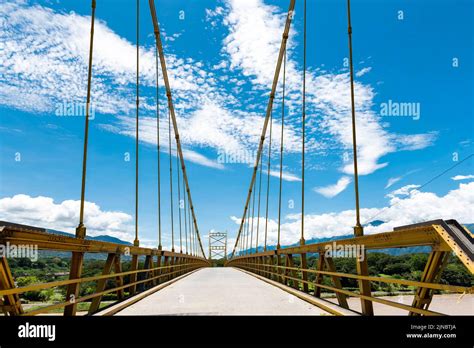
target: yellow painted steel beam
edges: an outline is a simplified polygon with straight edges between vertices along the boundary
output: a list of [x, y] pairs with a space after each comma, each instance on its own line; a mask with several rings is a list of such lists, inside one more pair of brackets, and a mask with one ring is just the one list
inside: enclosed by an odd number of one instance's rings
[[[374, 302], [377, 302], [386, 305], [403, 309], [410, 312], [414, 312], [420, 314], [434, 316], [440, 316], [444, 315], [443, 313], [417, 308], [407, 305], [392, 301], [370, 296], [368, 296], [353, 292], [348, 290], [340, 289], [334, 287], [321, 284], [317, 284], [316, 286], [329, 290], [336, 292], [339, 292], [348, 296], [351, 296]], [[301, 282], [302, 280], [298, 278], [294, 278], [290, 276], [283, 274], [279, 274], [285, 278], [295, 280]], [[315, 285], [313, 282], [305, 281], [309, 284]], [[248, 266], [245, 267], [256, 270], [255, 268]], [[267, 271], [267, 273], [273, 274], [275, 273]]]
[[111, 253], [149, 256], [163, 256], [167, 255], [184, 257], [188, 259], [205, 260], [201, 257], [177, 253], [173, 253], [169, 251], [134, 246], [100, 241], [77, 238], [25, 229], [20, 228], [4, 227], [0, 234], [0, 244], [6, 244], [7, 242], [11, 245], [32, 245], [37, 246], [39, 250], [46, 250], [94, 253]]
[[[92, 299], [98, 296], [102, 296], [106, 294], [111, 292], [115, 292], [130, 287], [130, 285], [136, 286], [136, 285], [148, 282], [158, 278], [171, 275], [180, 272], [179, 270], [171, 272], [162, 275], [147, 279], [139, 280], [132, 284], [127, 284], [122, 286], [116, 287], [99, 292], [84, 296], [76, 299], [75, 304], [79, 303], [87, 301], [87, 300]], [[65, 307], [71, 304], [69, 301], [65, 302], [47, 306], [21, 314], [24, 316], [31, 316], [39, 314], [48, 312], [52, 310]], [[196, 268], [195, 267], [190, 267], [188, 273]]]
[[[468, 287], [445, 284], [431, 283], [424, 282], [420, 281], [416, 281], [392, 278], [388, 278], [373, 276], [366, 276], [354, 274], [339, 272], [327, 271], [312, 269], [305, 269], [309, 273], [348, 278], [355, 279], [362, 279], [371, 281], [404, 285], [411, 286], [428, 288], [432, 289], [448, 291], [460, 293], [474, 293], [474, 287]], [[263, 264], [262, 267], [269, 268], [281, 268], [283, 269], [288, 268], [292, 268], [287, 266], [279, 266], [275, 265]], [[235, 262], [233, 267], [237, 267], [240, 265], [246, 265], [243, 263], [239, 263]], [[302, 269], [298, 267], [293, 267], [294, 270], [301, 271]]]
[[[119, 276], [124, 276], [133, 274], [144, 273], [152, 271], [175, 268], [179, 267], [183, 267], [200, 265], [202, 267], [207, 264], [207, 262], [197, 263], [190, 262], [178, 266], [176, 265], [168, 265], [164, 266], [156, 267], [152, 269], [143, 269], [110, 274], [106, 275], [100, 275], [91, 277], [87, 277], [76, 279], [70, 279], [57, 281], [46, 283], [39, 283], [17, 288], [13, 288], [4, 290], [0, 290], [0, 297], [13, 294], [18, 294], [30, 291], [36, 291], [50, 288], [72, 284], [80, 283], [97, 281], [97, 280], [113, 278]], [[125, 285], [130, 287], [130, 284]]]
[[414, 246], [430, 246], [441, 251], [449, 251], [450, 249], [433, 226], [425, 226], [404, 230], [400, 230], [357, 237], [339, 240], [335, 240], [301, 246], [279, 249], [277, 253], [283, 254], [317, 253], [326, 251], [326, 246], [330, 246], [334, 243], [341, 246], [348, 245], [361, 245], [367, 250], [391, 248], [398, 248]]
[[459, 245], [456, 242], [441, 225], [433, 225], [433, 227], [437, 232], [443, 240], [456, 255], [471, 273], [474, 273], [474, 264], [472, 259], [470, 259], [469, 255], [463, 251]]

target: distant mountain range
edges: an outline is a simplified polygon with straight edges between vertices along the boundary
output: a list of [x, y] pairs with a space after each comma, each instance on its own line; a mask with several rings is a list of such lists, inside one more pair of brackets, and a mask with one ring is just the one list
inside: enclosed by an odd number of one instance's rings
[[[379, 252], [389, 254], [394, 256], [399, 255], [415, 253], [425, 253], [430, 252], [431, 247], [423, 246], [419, 246], [417, 247], [394, 248], [371, 250], [367, 252]], [[353, 236], [354, 235], [350, 234], [345, 235], [332, 237], [316, 238], [309, 239], [304, 242], [307, 244], [313, 244], [330, 241], [335, 241], [343, 239], [352, 238]], [[370, 226], [378, 226], [386, 222], [379, 220], [375, 220], [363, 226], [365, 227]], [[471, 231], [474, 231], [474, 223], [470, 223], [468, 224], [462, 224]], [[292, 244], [281, 247], [283, 248], [299, 246], [299, 242]], [[275, 250], [277, 245], [271, 245], [267, 246], [267, 250]], [[259, 247], [257, 251], [261, 252], [263, 251], [263, 247]], [[257, 249], [253, 248], [249, 250], [253, 253]]]
[[[91, 240], [106, 242], [121, 244], [126, 245], [133, 245], [132, 243], [124, 241], [118, 238], [106, 235], [101, 235], [97, 236], [86, 236], [86, 239]], [[70, 252], [55, 251], [45, 250], [39, 250], [39, 256], [45, 258], [57, 257], [64, 258], [70, 258], [71, 254]], [[85, 259], [96, 259], [100, 260], [104, 259], [108, 256], [103, 253], [85, 253]], [[50, 233], [74, 238], [75, 236], [74, 234], [50, 229], [46, 229], [46, 232]]]
[[[133, 245], [132, 243], [124, 241], [118, 238], [106, 235], [100, 235], [98, 236], [86, 236], [86, 239], [91, 240], [120, 244], [127, 245]], [[74, 234], [50, 229], [45, 230], [49, 233], [61, 235], [74, 238], [75, 236]]]

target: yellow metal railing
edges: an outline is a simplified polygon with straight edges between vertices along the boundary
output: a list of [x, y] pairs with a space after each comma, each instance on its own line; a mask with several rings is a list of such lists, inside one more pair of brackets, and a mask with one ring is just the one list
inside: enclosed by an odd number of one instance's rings
[[[439, 284], [440, 277], [450, 255], [454, 250], [456, 256], [463, 262], [468, 270], [473, 273], [472, 262], [466, 253], [461, 253], [456, 245], [446, 241], [440, 232], [443, 227], [438, 225], [399, 229], [395, 231], [345, 239], [318, 243], [254, 253], [245, 253], [227, 261], [226, 266], [235, 267], [290, 287], [299, 291], [303, 291], [317, 297], [321, 297], [321, 288], [336, 294], [339, 306], [350, 310], [346, 297], [356, 297], [362, 300], [374, 302], [408, 311], [409, 315], [444, 315], [428, 309], [432, 299], [434, 291], [442, 291], [465, 294], [474, 293], [474, 288], [447, 284]], [[334, 243], [341, 245], [355, 245], [374, 250], [380, 249], [416, 246], [430, 246], [432, 250], [429, 256], [420, 281], [410, 280], [337, 272], [331, 256], [326, 256], [325, 250]], [[413, 303], [409, 305], [370, 295], [360, 293], [343, 288], [341, 284], [341, 278], [355, 279], [359, 282], [364, 281], [409, 286], [415, 288], [415, 294]], [[315, 269], [296, 266], [294, 260], [309, 253], [318, 254], [319, 258]], [[323, 276], [331, 277], [332, 286], [323, 284]], [[308, 274], [314, 275], [314, 280], [308, 280]]]
[[[209, 261], [201, 257], [187, 254], [154, 249], [77, 238], [47, 233], [32, 229], [9, 226], [0, 231], [0, 244], [6, 244], [19, 246], [34, 245], [40, 250], [93, 253], [108, 255], [101, 275], [68, 279], [17, 287], [8, 264], [6, 257], [0, 257], [0, 311], [7, 315], [35, 315], [42, 314], [70, 306], [75, 306], [79, 303], [92, 300], [87, 314], [93, 314], [99, 310], [103, 294], [118, 293], [118, 302], [126, 298], [124, 291], [128, 289], [128, 298], [136, 293], [169, 281], [177, 277], [209, 265]], [[35, 291], [73, 285], [79, 285], [88, 282], [96, 282], [96, 288], [94, 293], [53, 304], [29, 311], [24, 310], [21, 301], [21, 294], [31, 291]], [[138, 256], [146, 257], [143, 268], [126, 271], [121, 271], [121, 266], [124, 261], [121, 256], [131, 257]], [[106, 290], [106, 280], [115, 279], [115, 286]], [[118, 270], [112, 271], [113, 265], [118, 266]], [[128, 276], [129, 280], [125, 285], [124, 278]], [[136, 290], [139, 284], [141, 289]]]

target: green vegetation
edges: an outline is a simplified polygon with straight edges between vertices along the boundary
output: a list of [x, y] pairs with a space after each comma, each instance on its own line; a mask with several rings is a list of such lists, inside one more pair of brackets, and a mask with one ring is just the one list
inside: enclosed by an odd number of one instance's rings
[[212, 266], [213, 267], [224, 267], [225, 260], [223, 259], [219, 259], [215, 260], [213, 259], [211, 260]]
[[[420, 281], [422, 273], [428, 258], [428, 254], [424, 253], [393, 255], [375, 252], [370, 252], [367, 256], [369, 275], [390, 278]], [[448, 264], [441, 277], [440, 283], [463, 286], [470, 286], [474, 285], [474, 277], [456, 257], [450, 257]], [[377, 282], [372, 282], [372, 290], [390, 293], [405, 291], [412, 291], [413, 287], [402, 285]], [[357, 274], [356, 267], [356, 263], [354, 258], [334, 258], [336, 271], [346, 273]], [[343, 287], [351, 289], [357, 289], [358, 285], [356, 279], [341, 278], [341, 282]], [[316, 268], [317, 258], [315, 255], [308, 258], [308, 264], [310, 268]], [[323, 284], [327, 285], [331, 285], [331, 281], [330, 277], [325, 276]], [[295, 263], [299, 265], [299, 259], [295, 259]], [[310, 279], [314, 279], [314, 275], [310, 275]]]
[[[43, 283], [68, 279], [70, 266], [70, 259], [61, 257], [46, 257], [44, 258], [39, 258], [38, 261], [34, 262], [27, 258], [14, 258], [8, 259], [9, 265], [18, 288], [37, 283]], [[56, 288], [46, 289], [38, 291], [31, 291], [21, 294], [20, 297], [25, 303], [32, 302], [46, 302], [57, 303], [64, 302], [66, 298], [66, 286]], [[85, 259], [82, 273], [84, 277], [90, 277], [102, 274], [104, 264], [104, 260], [94, 259]], [[87, 282], [81, 284], [80, 291], [80, 297], [94, 293], [95, 289], [95, 282]], [[104, 301], [113, 301], [117, 300], [117, 293], [110, 293], [102, 297]], [[115, 278], [110, 278], [107, 282], [106, 289], [115, 287]], [[122, 268], [124, 272], [130, 270], [130, 262], [122, 262]], [[128, 276], [124, 276], [124, 281], [128, 281]], [[143, 267], [142, 263], [139, 267]]]
[[[70, 266], [70, 259], [63, 257], [44, 257], [35, 262], [25, 258], [9, 259], [8, 261], [17, 286], [21, 287], [37, 283], [42, 283], [67, 279]], [[424, 253], [397, 255], [391, 255], [383, 253], [372, 252], [367, 254], [368, 259], [369, 275], [419, 281], [429, 255]], [[451, 257], [446, 268], [443, 272], [440, 283], [464, 286], [474, 286], [474, 278], [459, 260], [455, 257]], [[40, 302], [57, 303], [65, 301], [66, 293], [66, 286], [54, 288], [27, 292], [21, 295], [23, 302]], [[379, 282], [372, 282], [372, 291], [390, 294], [413, 291], [413, 287], [402, 285]], [[88, 277], [102, 274], [104, 260], [94, 259], [84, 259], [83, 276]], [[356, 274], [356, 264], [354, 258], [333, 258], [337, 272]], [[95, 282], [81, 283], [80, 296], [91, 294], [95, 291]], [[357, 291], [358, 285], [356, 279], [340, 278], [344, 288]], [[311, 255], [308, 259], [308, 267], [315, 269], [317, 262], [317, 255]], [[117, 293], [111, 293], [103, 296], [104, 301], [117, 301]], [[224, 267], [224, 259], [212, 260], [213, 267]], [[115, 278], [110, 278], [107, 282], [106, 288], [115, 288]], [[130, 271], [130, 262], [126, 261], [121, 263], [123, 271]], [[330, 277], [324, 275], [323, 284], [331, 286], [332, 284]], [[294, 261], [297, 267], [300, 263], [299, 258], [295, 256]], [[312, 282], [316, 276], [309, 273], [309, 278]], [[128, 282], [127, 275], [123, 281]], [[88, 306], [87, 303], [80, 306]]]

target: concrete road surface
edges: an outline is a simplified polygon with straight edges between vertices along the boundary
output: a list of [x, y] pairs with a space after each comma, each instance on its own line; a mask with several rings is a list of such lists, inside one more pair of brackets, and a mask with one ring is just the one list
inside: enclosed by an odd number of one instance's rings
[[231, 268], [205, 268], [195, 272], [117, 313], [116, 315], [324, 315], [330, 315], [317, 307], [294, 296], [280, 289], [238, 270]]

